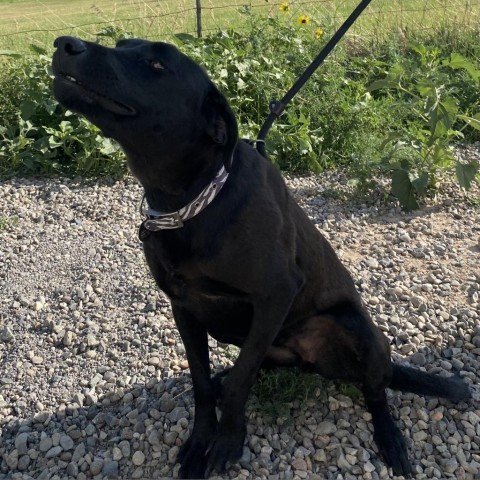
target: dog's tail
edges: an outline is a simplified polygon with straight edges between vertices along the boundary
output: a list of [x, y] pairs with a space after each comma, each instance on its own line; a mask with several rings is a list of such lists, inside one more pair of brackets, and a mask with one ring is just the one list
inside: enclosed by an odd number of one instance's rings
[[457, 402], [472, 398], [472, 393], [468, 385], [460, 376], [454, 375], [447, 377], [443, 377], [425, 372], [399, 364], [393, 364], [393, 375], [389, 388], [396, 390], [424, 395], [435, 396], [445, 398]]

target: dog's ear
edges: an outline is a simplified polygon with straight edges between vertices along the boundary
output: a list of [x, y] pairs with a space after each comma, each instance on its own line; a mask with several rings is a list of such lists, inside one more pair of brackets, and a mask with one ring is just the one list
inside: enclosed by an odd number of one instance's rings
[[231, 169], [232, 155], [236, 145], [238, 137], [238, 129], [235, 117], [226, 99], [212, 83], [208, 92], [204, 99], [202, 107], [202, 112], [206, 122], [206, 133], [216, 145], [222, 147], [222, 153], [224, 156], [224, 164], [227, 171]]

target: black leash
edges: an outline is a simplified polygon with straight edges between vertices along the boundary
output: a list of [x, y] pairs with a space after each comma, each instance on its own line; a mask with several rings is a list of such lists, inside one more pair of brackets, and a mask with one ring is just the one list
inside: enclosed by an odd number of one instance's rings
[[299, 91], [314, 72], [320, 66], [331, 51], [341, 39], [358, 17], [369, 4], [372, 0], [362, 0], [349, 17], [345, 21], [325, 46], [316, 58], [312, 62], [298, 79], [292, 87], [279, 102], [274, 100], [270, 103], [270, 113], [264, 122], [261, 128], [256, 141], [256, 148], [262, 156], [266, 157], [265, 146], [265, 138], [273, 123], [283, 112], [286, 106]]

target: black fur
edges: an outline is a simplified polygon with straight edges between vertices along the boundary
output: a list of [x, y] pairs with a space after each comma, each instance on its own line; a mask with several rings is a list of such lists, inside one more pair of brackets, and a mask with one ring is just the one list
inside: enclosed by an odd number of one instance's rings
[[[260, 367], [267, 364], [298, 365], [312, 369], [327, 377], [353, 381], [360, 384], [375, 427], [375, 440], [385, 460], [395, 474], [409, 474], [411, 470], [405, 443], [389, 412], [385, 392], [388, 387], [460, 401], [471, 397], [467, 385], [459, 378], [446, 378], [391, 364], [389, 342], [371, 320], [361, 301], [350, 276], [328, 243], [293, 199], [277, 169], [245, 142], [238, 141], [236, 120], [225, 98], [212, 83], [202, 69], [171, 45], [140, 40], [123, 40], [113, 49], [69, 37], [59, 37], [53, 63], [55, 96], [66, 107], [84, 115], [107, 135], [117, 140], [126, 152], [130, 169], [143, 185], [150, 207], [160, 211], [175, 211], [192, 201], [211, 180], [223, 164], [231, 174], [214, 202], [179, 229], [142, 233], [146, 259], [157, 284], [170, 298], [176, 323], [184, 343], [194, 386], [196, 413], [192, 434], [180, 451], [181, 477], [199, 478], [224, 469], [227, 461], [235, 462], [241, 455], [246, 429], [244, 414], [245, 403]], [[210, 377], [207, 333], [220, 341], [241, 346], [239, 357], [221, 385]], [[221, 406], [222, 418], [217, 422], [215, 406], [218, 399]]]

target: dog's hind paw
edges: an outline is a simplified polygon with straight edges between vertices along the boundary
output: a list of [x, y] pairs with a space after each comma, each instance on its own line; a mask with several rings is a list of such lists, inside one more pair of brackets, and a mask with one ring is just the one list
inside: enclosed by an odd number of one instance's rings
[[408, 457], [408, 454], [405, 441], [399, 429], [394, 424], [389, 422], [391, 425], [385, 425], [384, 428], [375, 428], [374, 437], [378, 448], [386, 464], [392, 468], [393, 474], [397, 476], [401, 475], [408, 477], [412, 472], [412, 467]]

